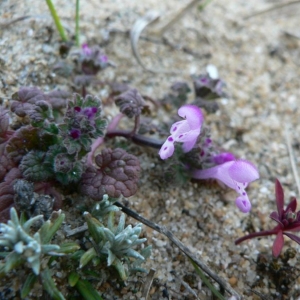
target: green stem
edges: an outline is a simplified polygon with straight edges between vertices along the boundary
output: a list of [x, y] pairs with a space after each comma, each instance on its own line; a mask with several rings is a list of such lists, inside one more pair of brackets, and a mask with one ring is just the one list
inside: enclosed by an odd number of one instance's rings
[[52, 0], [46, 0], [46, 2], [50, 11], [54, 21], [57, 29], [63, 42], [67, 42], [68, 40], [59, 18], [56, 11], [54, 6], [52, 2]]
[[195, 269], [196, 273], [198, 274], [202, 281], [211, 291], [217, 298], [221, 300], [225, 300], [225, 297], [216, 289], [214, 285], [210, 283], [210, 282], [203, 272], [202, 271], [193, 260], [189, 257], [189, 259]]
[[78, 47], [80, 46], [79, 29], [79, 0], [76, 0], [76, 8], [75, 25], [75, 36], [76, 46]]
[[205, 1], [203, 2], [205, 3], [201, 3], [198, 7], [198, 8], [200, 11], [204, 9], [212, 0], [207, 0]]

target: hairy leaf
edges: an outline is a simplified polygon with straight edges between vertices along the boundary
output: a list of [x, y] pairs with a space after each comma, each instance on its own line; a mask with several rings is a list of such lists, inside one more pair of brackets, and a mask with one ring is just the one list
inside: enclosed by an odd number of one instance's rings
[[97, 155], [95, 159], [98, 168], [92, 166], [88, 167], [82, 176], [82, 179], [80, 183], [80, 190], [85, 194], [96, 200], [101, 199], [105, 193], [110, 197], [118, 197], [121, 195], [128, 197], [136, 193], [140, 170], [140, 165], [138, 159], [134, 156], [129, 154], [123, 149], [118, 148], [116, 149], [104, 149], [101, 154]]
[[21, 178], [21, 173], [19, 169], [17, 168], [12, 168], [6, 175], [4, 181], [0, 183], [0, 222], [4, 222], [8, 220], [9, 218], [9, 213], [10, 207], [12, 207], [14, 203], [14, 195], [13, 184], [16, 179]]
[[175, 82], [170, 88], [172, 90], [161, 99], [161, 102], [164, 106], [169, 107], [174, 107], [172, 106], [178, 107], [182, 106], [186, 102], [188, 98], [188, 94], [191, 90], [186, 82], [178, 81], [179, 82]]
[[59, 109], [67, 107], [67, 100], [71, 98], [71, 94], [69, 92], [61, 90], [55, 90], [48, 93], [47, 94], [48, 100], [49, 102], [52, 106], [53, 110], [59, 110]]
[[75, 161], [74, 156], [68, 154], [65, 148], [58, 145], [52, 145], [49, 149], [46, 155], [45, 160], [45, 164], [49, 170], [53, 171], [55, 179], [61, 183], [66, 185], [72, 182], [77, 182], [80, 178], [83, 171], [83, 166], [80, 160]]
[[226, 95], [223, 90], [223, 88], [225, 84], [222, 80], [213, 78], [208, 74], [202, 74], [198, 76], [193, 76], [193, 80], [195, 93], [196, 97], [199, 97], [206, 100], [211, 100], [222, 97], [226, 96]]
[[22, 173], [25, 178], [30, 181], [45, 181], [50, 178], [53, 174], [50, 168], [47, 168], [44, 163], [45, 158], [46, 154], [45, 152], [36, 150], [32, 150], [26, 154], [23, 158], [19, 166]]
[[38, 128], [33, 127], [29, 126], [22, 127], [15, 132], [14, 136], [11, 138], [7, 144], [6, 149], [9, 157], [16, 163], [20, 162], [25, 155], [31, 150], [36, 149], [43, 151], [47, 151], [48, 147], [55, 142], [55, 136], [51, 134], [44, 132]]
[[120, 107], [120, 111], [128, 117], [130, 118], [139, 116], [141, 113], [145, 105], [145, 101], [137, 90], [131, 88], [123, 93], [116, 97], [115, 96], [115, 101], [116, 105]]
[[59, 130], [61, 135], [63, 139], [63, 143], [67, 150], [68, 154], [78, 154], [83, 155], [90, 151], [90, 148], [92, 143], [92, 139], [103, 135], [103, 130], [106, 125], [106, 121], [101, 118], [101, 100], [88, 94], [84, 99], [79, 94], [74, 94], [73, 101], [70, 101], [62, 124], [59, 125]]
[[9, 156], [5, 148], [6, 144], [4, 143], [2, 144], [0, 144], [0, 181], [2, 181], [6, 175], [12, 168], [17, 167], [17, 166]]
[[14, 131], [9, 130], [9, 119], [8, 110], [7, 110], [0, 108], [0, 144], [5, 142], [12, 136], [13, 132]]
[[12, 112], [16, 113], [18, 116], [23, 117], [28, 114], [28, 110], [32, 110], [33, 105], [37, 102], [43, 100], [45, 100], [46, 97], [43, 92], [39, 89], [35, 87], [21, 87], [18, 92], [12, 95], [12, 99], [16, 101], [12, 101], [11, 108]]

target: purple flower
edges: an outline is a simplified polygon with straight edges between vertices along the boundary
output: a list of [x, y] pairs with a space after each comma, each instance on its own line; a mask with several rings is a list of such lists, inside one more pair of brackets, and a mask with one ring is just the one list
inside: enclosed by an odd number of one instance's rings
[[285, 235], [299, 244], [300, 244], [300, 238], [292, 233], [286, 232], [287, 231], [295, 232], [300, 231], [300, 211], [296, 212], [297, 204], [297, 200], [293, 197], [291, 201], [284, 210], [284, 193], [280, 182], [276, 179], [275, 187], [275, 191], [277, 208], [277, 212], [272, 212], [269, 217], [279, 224], [272, 229], [273, 230], [268, 230], [259, 232], [255, 232], [245, 236], [235, 241], [236, 245], [246, 240], [251, 238], [271, 235], [277, 234], [275, 240], [273, 244], [272, 251], [274, 257], [278, 257], [283, 247], [284, 243], [284, 239], [283, 235]]
[[248, 161], [244, 160], [236, 160], [234, 161], [228, 161], [222, 164], [206, 169], [193, 171], [192, 177], [196, 179], [209, 179], [211, 178], [216, 179], [222, 182], [229, 187], [235, 190], [241, 195], [236, 199], [236, 205], [242, 212], [246, 213], [251, 210], [251, 204], [247, 195], [245, 189], [249, 183], [259, 178], [259, 174], [257, 168], [253, 164]]
[[92, 50], [91, 49], [88, 45], [89, 44], [85, 43], [83, 44], [82, 45], [82, 50], [84, 54], [84, 55], [89, 56], [92, 54]]
[[85, 115], [89, 118], [87, 119], [93, 119], [96, 114], [98, 110], [97, 107], [86, 107], [85, 109], [84, 107], [83, 114]]
[[172, 156], [174, 151], [174, 142], [179, 142], [183, 143], [182, 148], [184, 152], [189, 152], [194, 146], [200, 133], [203, 120], [203, 115], [201, 109], [194, 105], [184, 105], [178, 110], [178, 114], [180, 117], [185, 118], [184, 120], [177, 122], [173, 124], [170, 130], [171, 135], [167, 139], [161, 148], [159, 152], [161, 159], [166, 159]]

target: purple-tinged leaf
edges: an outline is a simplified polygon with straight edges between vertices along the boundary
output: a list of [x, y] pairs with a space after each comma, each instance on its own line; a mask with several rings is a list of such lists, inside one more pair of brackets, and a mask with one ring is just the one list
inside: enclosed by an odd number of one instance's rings
[[282, 186], [278, 179], [276, 179], [275, 186], [275, 192], [277, 208], [279, 219], [283, 218], [282, 217], [284, 205], [284, 194]]
[[55, 90], [48, 93], [47, 92], [47, 97], [49, 102], [52, 106], [53, 109], [58, 110], [66, 107], [67, 105], [67, 100], [71, 98], [71, 94], [69, 92], [61, 90]]
[[28, 126], [22, 127], [14, 133], [14, 135], [8, 142], [5, 148], [8, 154], [8, 157], [10, 157], [14, 163], [20, 162], [23, 157], [31, 150], [36, 149], [43, 151], [47, 151], [49, 146], [56, 142], [56, 136], [49, 133], [42, 132], [39, 128]]
[[297, 208], [297, 201], [295, 197], [293, 197], [290, 202], [287, 206], [285, 210], [285, 212], [289, 212], [290, 211], [295, 212]]
[[140, 172], [140, 165], [138, 159], [134, 156], [129, 154], [123, 149], [118, 148], [116, 149], [106, 149], [102, 150], [102, 153], [96, 156], [95, 161], [99, 168], [89, 166], [82, 176], [82, 179], [80, 185], [81, 192], [96, 200], [101, 199], [104, 194], [108, 194], [108, 196], [117, 198], [121, 195], [128, 197], [136, 193], [137, 189], [137, 184]]
[[18, 92], [12, 95], [12, 99], [14, 100], [11, 105], [11, 110], [16, 114], [21, 117], [25, 117], [28, 113], [29, 110], [31, 110], [33, 105], [37, 102], [43, 100], [47, 99], [46, 98], [45, 94], [39, 89], [35, 87], [21, 87]]
[[17, 168], [12, 168], [6, 175], [4, 181], [0, 183], [0, 222], [5, 222], [10, 219], [9, 218], [9, 211], [12, 206], [13, 206], [14, 202], [14, 195], [13, 184], [15, 179], [21, 178], [21, 173], [19, 169]]
[[274, 257], [278, 257], [283, 247], [284, 243], [283, 231], [282, 233], [281, 229], [277, 234], [277, 235], [273, 244], [272, 251]]
[[137, 90], [138, 89], [131, 88], [130, 89], [119, 95], [120, 96], [115, 97], [115, 101], [116, 105], [120, 107], [120, 112], [124, 114], [129, 118], [136, 117], [140, 115], [142, 111], [142, 110], [145, 106], [145, 102], [143, 98]]
[[0, 144], [6, 142], [12, 135], [13, 133], [14, 132], [9, 130], [9, 119], [8, 110], [7, 110], [0, 108]]
[[300, 237], [297, 236], [293, 234], [286, 232], [282, 233], [287, 236], [291, 239], [298, 243], [300, 246]]
[[282, 226], [284, 226], [282, 223], [280, 218], [277, 212], [273, 212], [270, 214], [270, 218], [277, 222]]
[[52, 110], [51, 104], [50, 104], [44, 100], [40, 100], [35, 103], [35, 105], [32, 105], [31, 109], [28, 109], [27, 114], [34, 124], [35, 123], [40, 123], [46, 120], [47, 119], [53, 119]]

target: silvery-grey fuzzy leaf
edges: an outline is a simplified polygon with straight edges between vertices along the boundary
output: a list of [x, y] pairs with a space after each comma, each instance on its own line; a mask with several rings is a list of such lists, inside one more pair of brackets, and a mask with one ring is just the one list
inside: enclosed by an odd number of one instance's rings
[[11, 218], [7, 224], [0, 223], [0, 229], [2, 233], [0, 236], [0, 245], [8, 247], [9, 254], [5, 258], [5, 272], [8, 272], [19, 265], [27, 261], [32, 270], [34, 274], [38, 275], [40, 271], [40, 265], [43, 253], [46, 254], [50, 254], [51, 251], [56, 251], [61, 248], [57, 245], [48, 245], [46, 244], [42, 245], [41, 237], [38, 231], [32, 236], [29, 232], [31, 225], [44, 216], [40, 215], [30, 219], [22, 225], [21, 224], [17, 214], [15, 208], [11, 208], [10, 212]]
[[110, 250], [109, 249], [107, 250], [108, 254], [107, 262], [108, 266], [112, 265], [116, 258], [115, 254]]
[[115, 235], [109, 230], [111, 229], [105, 228], [103, 229], [106, 237], [108, 241], [112, 244], [113, 244], [115, 240]]
[[144, 258], [141, 254], [136, 251], [132, 249], [128, 249], [128, 251], [126, 253], [127, 256], [132, 257], [138, 259], [144, 260]]

